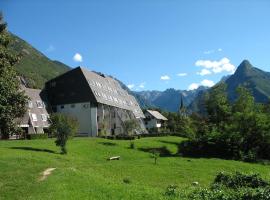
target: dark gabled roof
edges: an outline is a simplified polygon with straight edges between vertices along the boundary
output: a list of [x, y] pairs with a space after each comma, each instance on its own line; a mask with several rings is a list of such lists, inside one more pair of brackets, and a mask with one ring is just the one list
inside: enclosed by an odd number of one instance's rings
[[83, 68], [81, 68], [82, 72], [84, 75], [95, 97], [97, 102], [100, 103], [120, 108], [132, 111], [136, 117], [144, 118], [144, 115], [139, 105], [134, 97], [132, 96], [125, 90], [120, 86], [119, 82], [112, 78], [104, 75], [100, 75], [96, 73]]
[[167, 118], [162, 115], [162, 114], [157, 111], [151, 110], [147, 110], [147, 112], [153, 116], [155, 118], [159, 120], [165, 120], [163, 121], [169, 120]]

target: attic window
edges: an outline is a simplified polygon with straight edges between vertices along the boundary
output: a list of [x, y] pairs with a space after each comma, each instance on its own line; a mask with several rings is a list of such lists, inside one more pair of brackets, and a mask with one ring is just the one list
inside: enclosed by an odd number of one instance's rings
[[29, 108], [33, 108], [33, 104], [32, 101], [28, 101], [28, 106]]
[[44, 106], [43, 102], [38, 100], [37, 102], [36, 100], [37, 107], [39, 108], [43, 108]]
[[31, 114], [32, 120], [33, 121], [39, 121], [37, 119], [37, 115], [34, 113]]
[[100, 83], [96, 81], [96, 85], [99, 87], [101, 87], [101, 84]]
[[51, 83], [51, 87], [55, 87], [56, 86], [56, 82], [54, 81], [52, 82]]
[[45, 114], [41, 114], [42, 121], [47, 121], [47, 115]]
[[91, 80], [88, 80], [88, 83], [93, 86], [95, 86], [95, 82]]

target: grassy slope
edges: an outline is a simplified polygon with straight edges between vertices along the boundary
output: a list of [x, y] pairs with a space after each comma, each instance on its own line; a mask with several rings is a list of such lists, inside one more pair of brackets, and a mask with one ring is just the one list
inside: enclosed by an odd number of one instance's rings
[[[58, 148], [56, 148], [52, 139], [46, 140], [18, 141], [0, 141], [0, 199], [31, 199], [35, 200], [40, 199], [164, 199], [163, 193], [166, 187], [170, 184], [176, 184], [181, 188], [189, 187], [193, 181], [198, 181], [201, 186], [208, 186], [218, 171], [231, 171], [240, 170], [244, 172], [256, 172], [261, 174], [265, 178], [270, 179], [269, 171], [269, 167], [257, 164], [251, 164], [235, 161], [215, 159], [197, 159], [174, 157], [163, 157], [158, 159], [158, 164], [154, 165], [149, 153], [137, 149], [141, 147], [160, 147], [165, 145], [173, 153], [177, 152], [177, 147], [175, 143], [179, 143], [182, 139], [178, 137], [162, 137], [158, 138], [146, 138], [135, 141], [136, 149], [129, 149], [129, 141], [112, 141], [103, 139], [91, 138], [78, 138], [74, 139], [68, 143], [68, 155], [62, 155], [40, 151], [13, 149], [11, 148], [30, 147], [40, 149], [46, 149], [58, 152]], [[45, 181], [39, 182], [37, 180], [41, 172], [50, 167], [55, 167], [57, 168]], [[116, 161], [106, 161], [106, 158], [114, 155], [120, 155], [122, 160]], [[123, 183], [123, 179], [128, 177], [131, 181], [130, 185]], [[104, 145], [107, 143], [113, 143], [116, 145]]]
[[43, 54], [29, 44], [25, 41], [18, 37], [10, 33], [11, 38], [11, 42], [9, 48], [18, 55], [21, 55], [21, 59], [15, 66], [20, 75], [22, 75], [28, 81], [29, 87], [38, 88], [43, 88], [45, 82], [71, 69], [66, 65], [58, 61], [53, 61], [48, 58]]

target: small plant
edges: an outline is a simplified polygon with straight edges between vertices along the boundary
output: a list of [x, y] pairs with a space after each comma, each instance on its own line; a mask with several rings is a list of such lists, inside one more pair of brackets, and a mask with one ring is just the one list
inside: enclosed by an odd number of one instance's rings
[[159, 152], [154, 150], [152, 152], [152, 157], [154, 160], [154, 164], [156, 165], [157, 164], [157, 160], [159, 156]]
[[177, 188], [177, 186], [172, 184], [173, 185], [170, 185], [166, 188], [165, 195], [170, 196], [176, 196]]
[[123, 182], [126, 184], [130, 184], [131, 182], [130, 178], [127, 177], [123, 179]]
[[130, 149], [135, 149], [135, 143], [132, 141], [130, 141]]

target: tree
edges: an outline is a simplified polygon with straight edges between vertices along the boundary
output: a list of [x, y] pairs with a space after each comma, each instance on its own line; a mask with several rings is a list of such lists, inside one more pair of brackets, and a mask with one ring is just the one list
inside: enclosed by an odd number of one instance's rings
[[51, 117], [51, 121], [52, 123], [50, 127], [50, 131], [56, 138], [56, 142], [55, 140], [56, 146], [60, 146], [62, 155], [67, 153], [66, 144], [68, 139], [71, 138], [77, 133], [78, 129], [78, 121], [74, 118], [64, 114], [56, 113], [58, 114], [53, 114]]
[[20, 83], [17, 74], [14, 68], [15, 63], [18, 62], [18, 57], [10, 52], [8, 49], [8, 45], [10, 41], [9, 35], [6, 29], [7, 25], [3, 20], [2, 14], [0, 12], [0, 132], [2, 139], [8, 139], [11, 134], [18, 132], [19, 127], [16, 124], [15, 120], [19, 118], [23, 117], [26, 111], [27, 98], [24, 93], [20, 88]]
[[231, 107], [227, 97], [226, 88], [227, 87], [226, 84], [222, 83], [223, 84], [217, 84], [219, 85], [213, 87], [206, 98], [206, 103], [207, 111], [209, 119], [209, 122], [215, 124], [220, 127], [222, 123], [222, 122], [226, 122], [228, 121], [231, 114]]
[[129, 119], [131, 120], [127, 120], [123, 122], [124, 128], [128, 135], [132, 135], [133, 130], [137, 128], [138, 126], [138, 124], [136, 120], [134, 119]]

